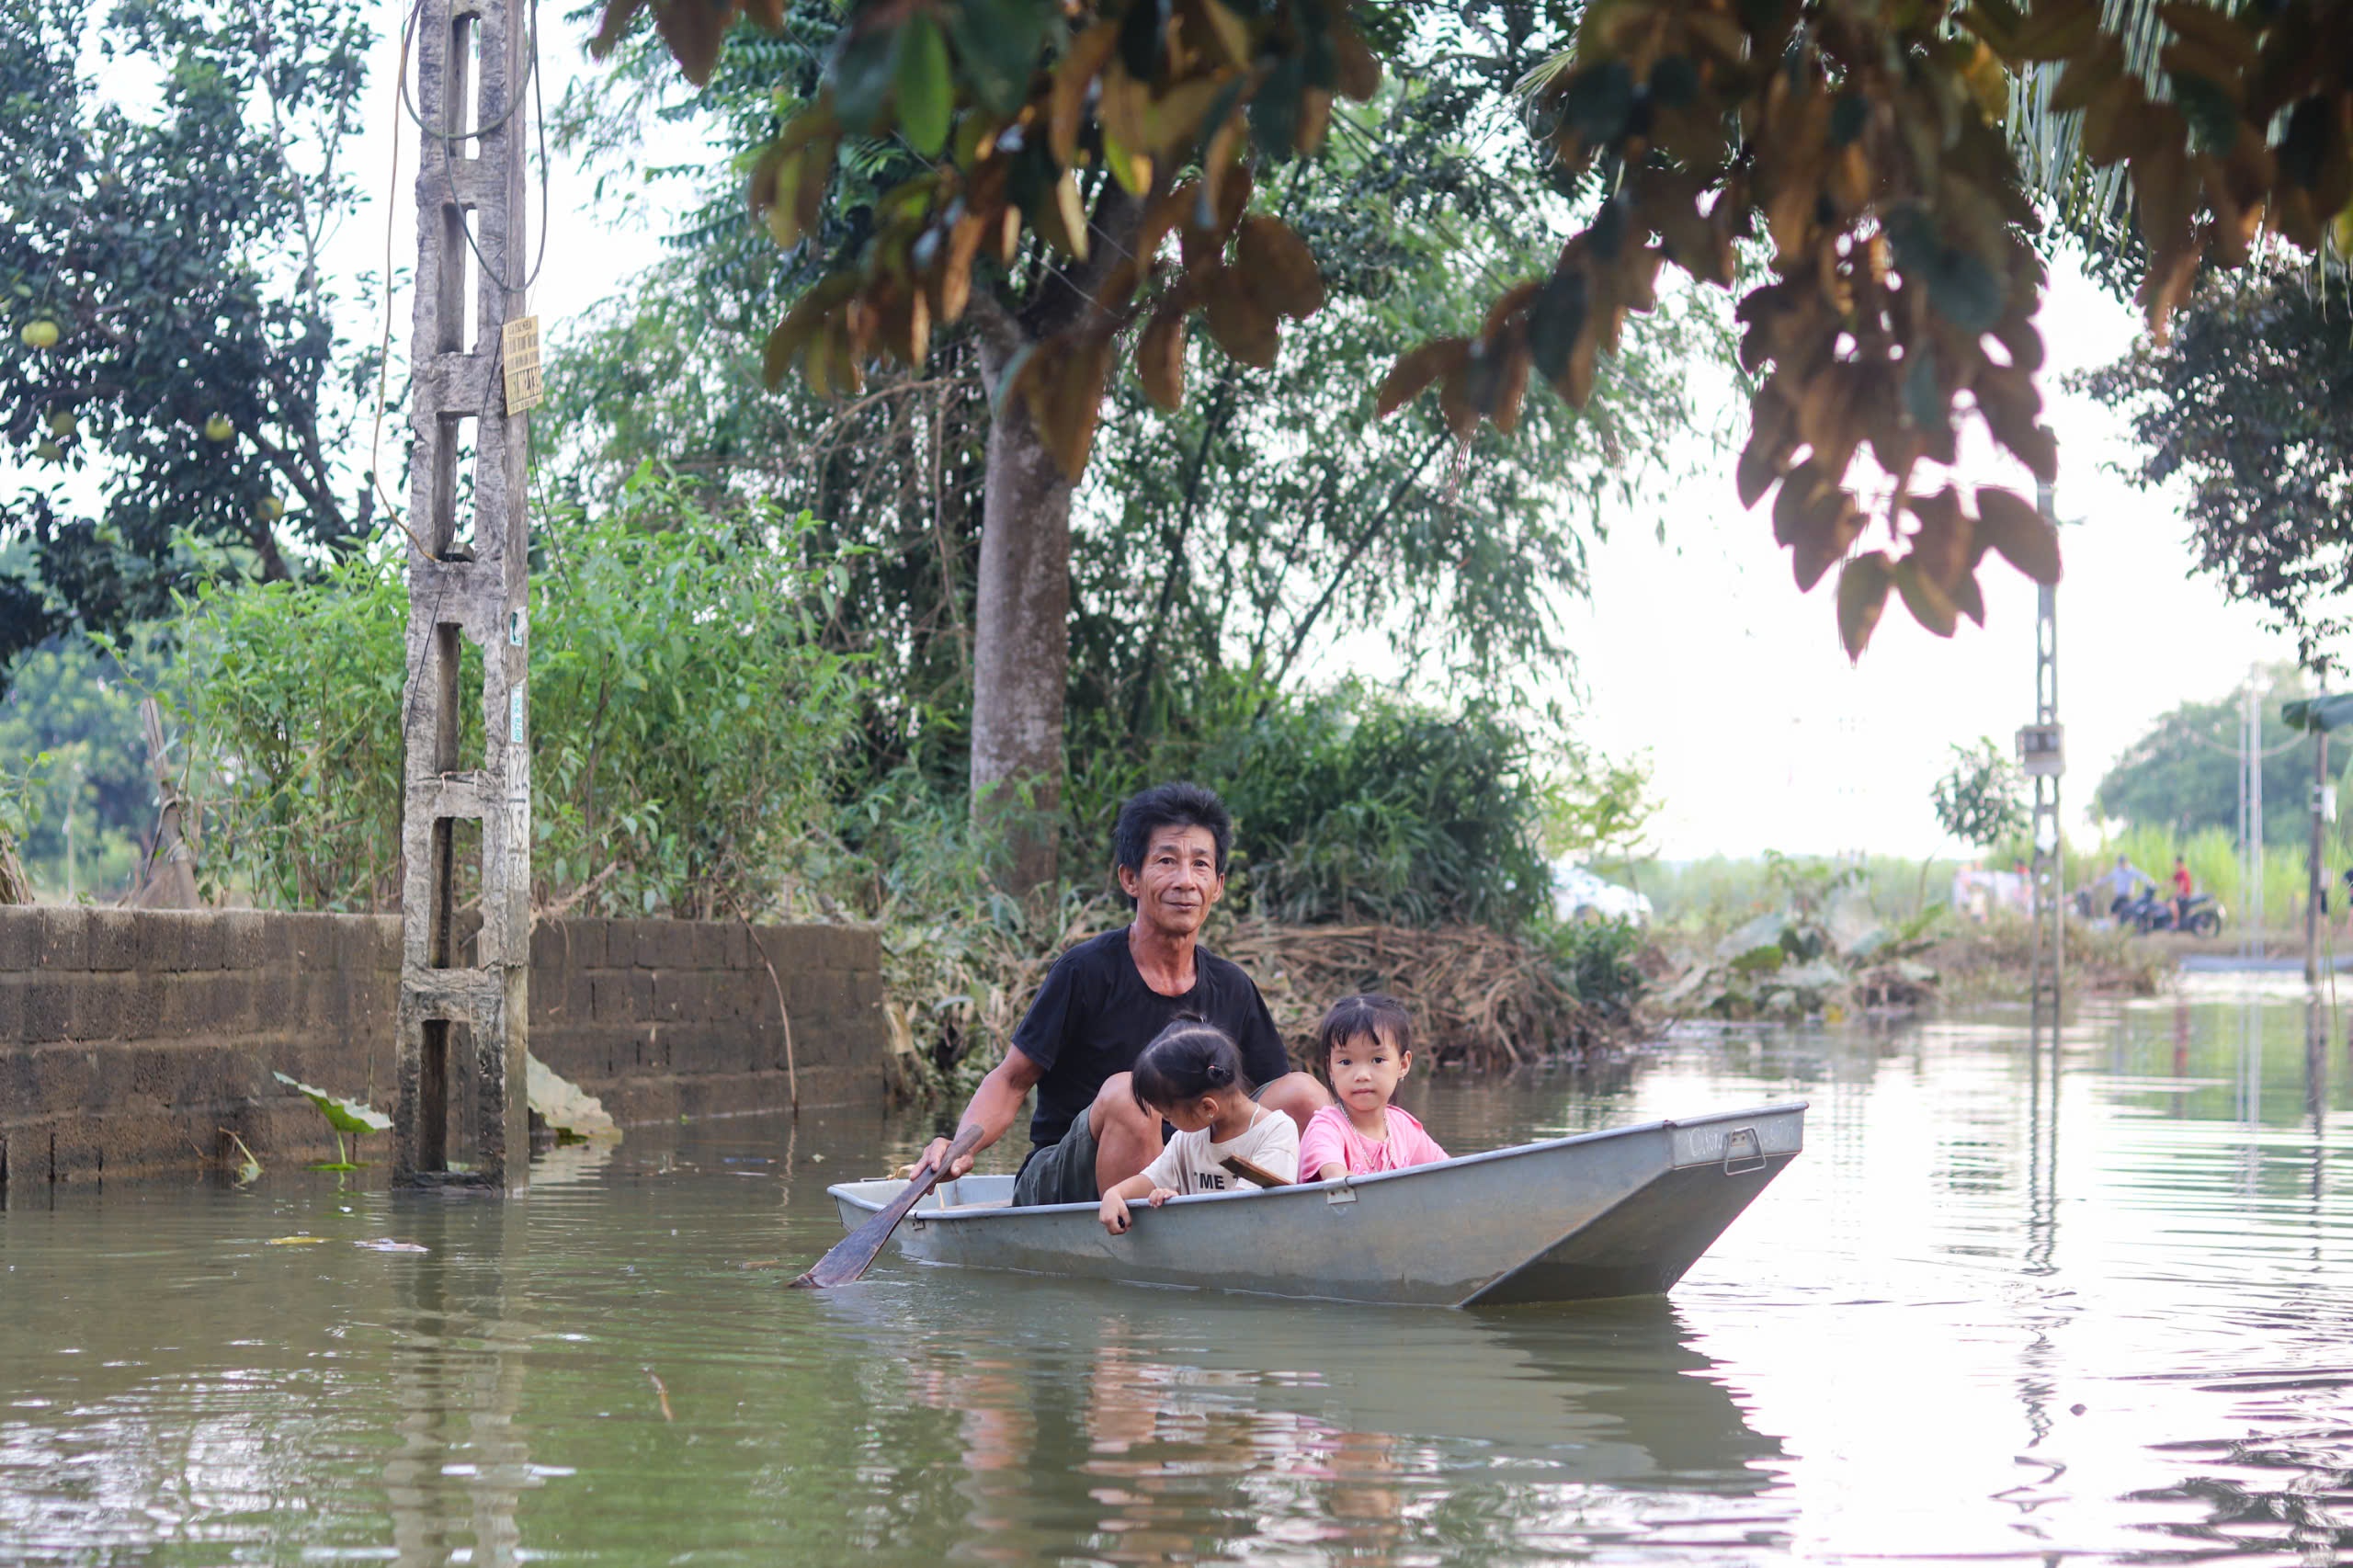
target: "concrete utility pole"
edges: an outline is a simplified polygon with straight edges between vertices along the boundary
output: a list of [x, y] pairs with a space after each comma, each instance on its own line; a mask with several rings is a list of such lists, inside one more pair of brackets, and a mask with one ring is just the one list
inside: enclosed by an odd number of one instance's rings
[[[529, 914], [530, 773], [527, 722], [526, 417], [501, 375], [517, 368], [502, 344], [524, 311], [524, 119], [531, 44], [516, 0], [422, 0], [415, 25], [421, 152], [416, 190], [418, 246], [413, 335], [411, 541], [404, 817], [403, 961], [398, 1017], [398, 1100], [394, 1129], [396, 1185], [521, 1189], [528, 1178], [525, 1053]], [[464, 657], [479, 649], [483, 754], [461, 756]], [[460, 882], [479, 893], [480, 926], [468, 964], [458, 924]], [[470, 527], [460, 528], [460, 502], [471, 499]]]
[[[2020, 729], [2017, 737], [2018, 759], [2034, 786], [2031, 881], [2033, 933], [2030, 946], [2029, 991], [2032, 1008], [2038, 1016], [2047, 1004], [2052, 1013], [2054, 1035], [2063, 990], [2065, 876], [2059, 783], [2063, 767], [2063, 733], [2059, 721], [2054, 585], [2039, 585], [2036, 640], [2036, 717], [2033, 724]], [[2042, 518], [2055, 526], [2052, 486], [2040, 484], [2037, 494]]]
[[2239, 769], [2239, 838], [2241, 957], [2263, 958], [2265, 951], [2263, 737], [2260, 670], [2251, 670], [2242, 692]]
[[[2307, 984], [2316, 983], [2321, 971], [2320, 942], [2322, 906], [2325, 894], [2326, 879], [2324, 866], [2325, 823], [2335, 817], [2334, 791], [2328, 781], [2328, 733], [2325, 719], [2316, 713], [2313, 734], [2314, 772], [2310, 790], [2310, 809], [2304, 976]], [[2325, 682], [2318, 697], [2326, 698]]]

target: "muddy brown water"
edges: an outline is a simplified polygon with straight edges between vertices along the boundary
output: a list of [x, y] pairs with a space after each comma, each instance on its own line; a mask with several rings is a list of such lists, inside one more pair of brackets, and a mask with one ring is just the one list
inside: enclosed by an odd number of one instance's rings
[[731, 1120], [637, 1131], [613, 1153], [559, 1152], [517, 1203], [414, 1199], [301, 1171], [271, 1170], [256, 1185], [10, 1190], [0, 1221], [0, 1562], [47, 1564], [1034, 1562], [1427, 1563], [2020, 1561], [2334, 1562], [2353, 1556], [2353, 1092], [2346, 1017], [2210, 977], [2178, 998], [2077, 1011], [2056, 1046], [2032, 1047], [2023, 1013], [1991, 1011], [1913, 1028], [1687, 1037], [1621, 1075], [1421, 1084], [1414, 1103], [1458, 1150], [1801, 1094], [1812, 1099], [1807, 1151], [1666, 1300], [1481, 1313], [1364, 1309], [883, 1265], [865, 1286], [824, 1296], [786, 1290], [785, 1279], [839, 1234], [824, 1185], [907, 1155], [928, 1130], [912, 1118]]

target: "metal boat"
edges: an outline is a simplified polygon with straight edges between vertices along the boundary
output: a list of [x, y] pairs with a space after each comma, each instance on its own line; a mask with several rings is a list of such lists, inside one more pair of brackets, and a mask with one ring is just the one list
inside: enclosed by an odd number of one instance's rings
[[[1666, 1292], [1802, 1147], [1805, 1102], [1796, 1101], [1605, 1131], [1476, 1153], [1396, 1172], [1270, 1189], [1179, 1197], [1154, 1210], [1138, 1203], [1127, 1234], [1109, 1235], [1092, 1204], [1011, 1207], [1012, 1176], [978, 1174], [942, 1185], [909, 1213], [893, 1236], [903, 1255], [916, 1261], [1112, 1281], [1390, 1304], [1470, 1306], [1644, 1296]], [[831, 1186], [845, 1229], [854, 1229], [904, 1191], [904, 1181], [885, 1178]]]

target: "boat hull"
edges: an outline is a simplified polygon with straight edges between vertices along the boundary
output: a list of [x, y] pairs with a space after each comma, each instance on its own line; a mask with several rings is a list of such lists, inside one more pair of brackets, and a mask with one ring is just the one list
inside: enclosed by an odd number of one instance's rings
[[[1095, 1204], [1007, 1208], [1013, 1177], [979, 1175], [944, 1185], [907, 1216], [893, 1238], [902, 1254], [917, 1261], [1123, 1282], [1390, 1304], [1466, 1306], [1650, 1295], [1665, 1292], [1802, 1146], [1803, 1101], [1535, 1142], [1384, 1175], [1256, 1192], [1178, 1198], [1155, 1210], [1137, 1204], [1131, 1231], [1113, 1237], [1099, 1223]], [[881, 1179], [831, 1187], [845, 1227], [854, 1229], [899, 1193], [903, 1183]]]

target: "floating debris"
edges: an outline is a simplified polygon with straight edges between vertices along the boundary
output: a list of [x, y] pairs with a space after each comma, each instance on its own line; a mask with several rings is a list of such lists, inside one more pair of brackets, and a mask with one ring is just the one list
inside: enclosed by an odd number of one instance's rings
[[381, 1237], [355, 1242], [353, 1244], [360, 1249], [381, 1253], [404, 1254], [427, 1254], [430, 1249], [425, 1245], [400, 1241], [391, 1237]]
[[326, 1238], [306, 1234], [294, 1234], [269, 1239], [265, 1244], [272, 1246], [289, 1246], [324, 1244]]

